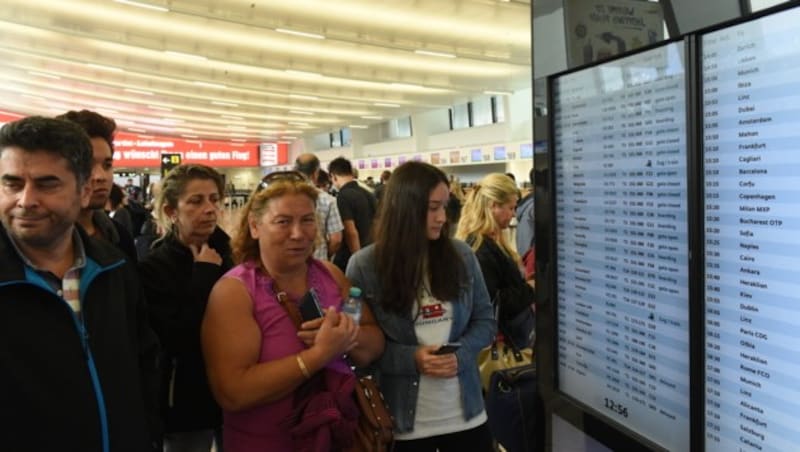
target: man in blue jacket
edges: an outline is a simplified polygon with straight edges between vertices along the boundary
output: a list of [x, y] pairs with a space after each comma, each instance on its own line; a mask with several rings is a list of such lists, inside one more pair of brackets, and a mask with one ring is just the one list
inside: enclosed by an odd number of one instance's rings
[[147, 415], [155, 380], [157, 341], [147, 325], [141, 290], [133, 267], [114, 246], [91, 238], [75, 223], [82, 208], [88, 204], [91, 194], [87, 180], [91, 171], [92, 151], [89, 139], [79, 126], [66, 121], [40, 117], [30, 117], [4, 125], [0, 132], [0, 331], [0, 424], [3, 430], [3, 450], [137, 452], [152, 450], [154, 438], [149, 431], [155, 424]]

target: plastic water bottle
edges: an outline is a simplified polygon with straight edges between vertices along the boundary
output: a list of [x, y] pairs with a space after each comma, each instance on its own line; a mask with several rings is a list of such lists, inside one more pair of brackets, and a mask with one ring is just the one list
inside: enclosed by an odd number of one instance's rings
[[362, 304], [362, 292], [360, 288], [356, 287], [351, 287], [349, 291], [349, 297], [345, 301], [342, 308], [342, 312], [350, 315], [356, 324], [360, 323]]

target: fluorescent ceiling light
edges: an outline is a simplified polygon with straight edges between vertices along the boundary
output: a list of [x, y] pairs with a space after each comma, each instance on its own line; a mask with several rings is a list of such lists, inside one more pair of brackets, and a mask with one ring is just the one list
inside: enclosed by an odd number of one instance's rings
[[173, 129], [176, 130], [174, 131], [181, 132], [194, 133], [194, 130], [190, 128], [181, 127]]
[[312, 100], [318, 100], [319, 98], [315, 96], [302, 95], [298, 94], [289, 94], [289, 96], [288, 97], [297, 99]]
[[378, 106], [394, 108], [399, 108], [400, 106], [399, 104], [387, 103], [375, 103], [372, 105]]
[[185, 120], [177, 118], [164, 118], [162, 121], [162, 122], [173, 125], [178, 124], [185, 123]]
[[325, 36], [320, 34], [310, 33], [293, 30], [281, 28], [278, 28], [274, 31], [281, 33], [289, 34], [299, 36], [311, 38], [316, 39], [325, 39]]
[[37, 101], [46, 101], [46, 99], [42, 97], [38, 96], [30, 95], [26, 94], [22, 94], [22, 98], [23, 97]]
[[101, 65], [92, 63], [87, 63], [87, 66], [97, 69], [110, 71], [117, 72], [124, 72], [124, 70], [120, 68], [112, 66]]
[[238, 130], [242, 131], [247, 130], [247, 127], [245, 126], [230, 125], [225, 127], [228, 129], [233, 130]]
[[359, 129], [366, 129], [369, 127], [366, 125], [358, 125], [353, 124], [349, 125], [350, 128]]
[[384, 119], [383, 118], [382, 116], [361, 116], [362, 119], [380, 120]]
[[291, 136], [282, 136], [279, 138], [287, 140], [293, 140], [297, 139], [297, 137]]
[[241, 121], [245, 120], [245, 118], [239, 116], [227, 115], [221, 115], [220, 117], [222, 118], [234, 120]]
[[59, 80], [61, 79], [61, 77], [56, 75], [42, 72], [32, 71], [28, 71], [28, 73], [35, 76], [42, 77]]
[[231, 138], [231, 141], [238, 142], [246, 142], [247, 140], [243, 138]]
[[212, 104], [222, 106], [238, 107], [239, 105], [240, 104], [235, 103], [219, 101], [213, 100], [215, 101], [211, 101]]
[[247, 137], [248, 135], [243, 133], [234, 132], [227, 134], [232, 137]]
[[197, 137], [199, 136], [195, 135], [182, 134], [181, 136], [185, 138], [199, 138]]
[[508, 96], [512, 94], [511, 92], [507, 91], [500, 91], [486, 90], [485, 89], [484, 94], [493, 95], [503, 95]]
[[119, 114], [119, 111], [111, 109], [103, 108], [97, 108], [97, 111], [105, 115], [114, 115]]
[[143, 129], [135, 128], [128, 128], [127, 130], [132, 132], [141, 133], [147, 133], [147, 130]]
[[284, 70], [287, 74], [300, 76], [307, 77], [322, 77], [323, 75], [319, 73], [299, 70], [289, 69]]
[[115, 2], [129, 5], [153, 10], [163, 12], [167, 12], [170, 10], [165, 7], [138, 2], [130, 0], [114, 0]]
[[124, 91], [136, 94], [152, 96], [153, 94], [152, 92], [143, 90], [127, 88], [124, 88]]
[[172, 109], [168, 107], [164, 107], [155, 105], [147, 105], [147, 107], [154, 110], [158, 110], [170, 112], [173, 111]]
[[289, 112], [290, 114], [305, 115], [315, 115], [315, 113], [314, 112], [306, 111], [294, 110], [290, 110]]
[[174, 56], [191, 59], [198, 60], [208, 60], [208, 58], [204, 56], [176, 51], [169, 50], [165, 50], [164, 53]]
[[213, 83], [202, 81], [193, 81], [193, 84], [206, 87], [223, 89], [227, 88], [227, 86], [222, 84]]
[[455, 54], [440, 52], [431, 51], [419, 49], [414, 51], [414, 53], [422, 55], [432, 56], [446, 58], [456, 58]]
[[289, 122], [286, 124], [299, 126], [302, 127], [306, 127], [310, 125], [308, 123], [298, 122]]
[[401, 88], [421, 89], [424, 88], [423, 86], [416, 84], [400, 83], [396, 82], [392, 82], [390, 85], [394, 87]]

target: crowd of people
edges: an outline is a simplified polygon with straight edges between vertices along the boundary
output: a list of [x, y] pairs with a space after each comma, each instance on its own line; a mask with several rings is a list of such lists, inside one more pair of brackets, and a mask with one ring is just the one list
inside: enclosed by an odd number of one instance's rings
[[[375, 193], [360, 185], [349, 160], [337, 157], [324, 172], [313, 153], [297, 156], [296, 170], [267, 174], [242, 207], [236, 227], [224, 231], [219, 222], [226, 189], [222, 176], [213, 168], [192, 163], [175, 167], [164, 177], [152, 205], [151, 235], [144, 246], [132, 240], [130, 219], [121, 205], [129, 190], [113, 185], [113, 120], [86, 110], [51, 118], [29, 116], [0, 128], [0, 325], [0, 340], [9, 345], [0, 352], [0, 399], [6, 402], [1, 417], [9, 450], [152, 451], [249, 451], [345, 450], [353, 446], [358, 410], [351, 396], [358, 375], [371, 374], [380, 387], [394, 420], [394, 448], [399, 451], [493, 451], [499, 439], [489, 430], [477, 362], [479, 352], [495, 340], [498, 328], [528, 347], [532, 339], [534, 288], [518, 251], [505, 234], [521, 195], [511, 177], [489, 173], [465, 196], [438, 167], [411, 161], [382, 176]], [[341, 310], [352, 286], [362, 289], [364, 304], [357, 319]], [[310, 296], [320, 307], [319, 318], [298, 320], [293, 312]], [[326, 188], [325, 173], [338, 193], [334, 198]]]

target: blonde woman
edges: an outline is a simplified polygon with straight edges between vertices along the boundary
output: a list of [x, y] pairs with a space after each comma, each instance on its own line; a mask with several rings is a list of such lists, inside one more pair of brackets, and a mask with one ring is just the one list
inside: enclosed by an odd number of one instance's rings
[[516, 183], [504, 173], [490, 173], [474, 186], [466, 198], [455, 237], [468, 243], [476, 254], [481, 267], [486, 285], [493, 302], [499, 307], [498, 327], [504, 334], [509, 335], [516, 345], [522, 348], [528, 346], [533, 327], [533, 317], [531, 308], [534, 301], [534, 288], [524, 280], [524, 272], [519, 255], [504, 233], [515, 214], [515, 210], [519, 197]]

